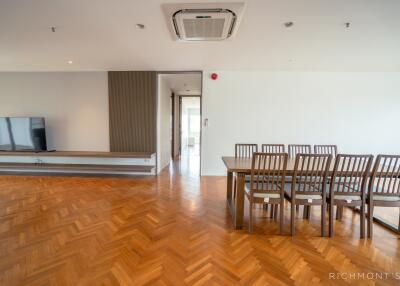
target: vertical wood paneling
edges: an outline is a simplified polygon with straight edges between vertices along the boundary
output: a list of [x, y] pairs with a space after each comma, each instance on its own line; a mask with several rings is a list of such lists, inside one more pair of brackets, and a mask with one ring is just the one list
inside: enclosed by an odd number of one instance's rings
[[108, 73], [109, 89], [110, 138], [110, 150], [116, 152], [156, 152], [156, 72], [152, 71], [114, 71]]

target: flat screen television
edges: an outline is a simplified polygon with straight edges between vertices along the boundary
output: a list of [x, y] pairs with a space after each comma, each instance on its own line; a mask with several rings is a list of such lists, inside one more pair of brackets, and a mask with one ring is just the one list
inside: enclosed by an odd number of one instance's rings
[[46, 138], [45, 129], [45, 119], [40, 117], [0, 117], [0, 151], [36, 151], [38, 152], [47, 150]]

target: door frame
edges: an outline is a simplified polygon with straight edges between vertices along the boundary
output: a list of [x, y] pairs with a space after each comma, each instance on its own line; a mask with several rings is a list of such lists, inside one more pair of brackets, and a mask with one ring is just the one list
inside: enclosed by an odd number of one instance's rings
[[[199, 176], [203, 175], [202, 174], [202, 146], [203, 122], [202, 111], [203, 105], [202, 107], [203, 87], [203, 78], [204, 76], [203, 71], [199, 70], [195, 70], [191, 71], [156, 71], [156, 89], [157, 95], [159, 91], [158, 80], [160, 75], [167, 74], [198, 74], [200, 75], [201, 83], [201, 94], [196, 96], [200, 98], [200, 147], [199, 154], [200, 152], [200, 157]], [[157, 148], [158, 140], [157, 127], [155, 131], [156, 144], [155, 142], [156, 158], [156, 162], [158, 161], [158, 157]], [[157, 110], [158, 106], [158, 96], [156, 96], [156, 107], [155, 105], [156, 113], [156, 122], [158, 122], [158, 119], [159, 115]], [[192, 95], [190, 96], [187, 97], [197, 97]], [[181, 95], [184, 96], [186, 95]], [[181, 142], [181, 137], [180, 140]]]
[[173, 91], [171, 94], [171, 103], [172, 117], [171, 136], [171, 156], [173, 161], [176, 155], [175, 152], [175, 131], [176, 133], [175, 126], [175, 118], [176, 114], [175, 109], [175, 95]]

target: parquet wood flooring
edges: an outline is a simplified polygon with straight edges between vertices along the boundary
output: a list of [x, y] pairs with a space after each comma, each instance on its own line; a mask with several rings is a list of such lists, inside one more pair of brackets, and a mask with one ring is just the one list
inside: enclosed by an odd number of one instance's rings
[[[121, 178], [0, 176], [0, 285], [230, 285], [400, 285], [400, 274], [396, 277], [396, 272], [400, 272], [400, 237], [376, 224], [373, 239], [359, 239], [359, 223], [358, 214], [346, 209], [342, 221], [335, 223], [335, 238], [320, 238], [319, 208], [314, 208], [310, 221], [303, 220], [301, 208], [296, 223], [296, 237], [289, 237], [289, 207], [286, 208], [285, 235], [278, 235], [278, 224], [259, 207], [255, 213], [254, 234], [247, 234], [247, 225], [243, 231], [234, 231], [225, 199], [226, 178], [222, 177], [187, 177], [170, 174], [167, 169], [158, 178]], [[388, 277], [379, 277], [380, 273], [389, 273]], [[353, 279], [353, 274], [366, 276]]]

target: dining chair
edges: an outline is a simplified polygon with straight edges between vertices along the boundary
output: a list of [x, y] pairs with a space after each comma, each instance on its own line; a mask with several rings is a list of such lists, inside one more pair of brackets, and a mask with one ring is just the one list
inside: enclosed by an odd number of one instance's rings
[[337, 206], [360, 207], [360, 238], [364, 238], [365, 234], [365, 207], [366, 193], [365, 195], [366, 186], [373, 158], [373, 155], [350, 155], [338, 154], [335, 161], [333, 173], [330, 184], [330, 188], [327, 199], [329, 211], [329, 236], [333, 237], [334, 233], [333, 224], [334, 223], [333, 216], [333, 210], [335, 205]]
[[[338, 150], [337, 145], [314, 145], [314, 154], [330, 154], [334, 157], [336, 157], [338, 152]], [[336, 219], [338, 219], [338, 220], [342, 218], [343, 212], [343, 207], [339, 206], [338, 208], [337, 206]], [[328, 184], [330, 181], [328, 177], [328, 179]]]
[[261, 152], [266, 153], [285, 153], [286, 151], [285, 145], [283, 144], [262, 144], [261, 147]]
[[[286, 148], [284, 144], [262, 144], [261, 147], [261, 152], [266, 153], [284, 153], [286, 152]], [[277, 208], [273, 205], [272, 204], [270, 214], [270, 218], [276, 218], [277, 216]], [[268, 210], [268, 204], [264, 204], [264, 207], [267, 212]]]
[[[311, 145], [301, 144], [290, 144], [288, 145], [289, 157], [290, 159], [294, 159], [298, 153], [307, 154], [311, 154]], [[305, 206], [303, 212], [304, 213], [303, 217], [306, 217], [307, 214], [310, 214], [310, 208]], [[290, 182], [292, 181], [292, 177], [287, 177], [286, 180], [286, 182]], [[299, 211], [299, 205], [296, 205], [296, 210]]]
[[258, 203], [269, 204], [279, 206], [280, 213], [279, 218], [279, 223], [280, 235], [283, 231], [284, 213], [284, 188], [285, 182], [284, 180], [287, 167], [287, 163], [288, 153], [254, 153], [252, 160], [251, 171], [251, 180], [245, 184], [245, 194], [249, 202], [249, 232], [253, 232], [253, 204]]
[[314, 154], [329, 154], [335, 157], [337, 155], [338, 151], [337, 145], [314, 145]]
[[[258, 144], [256, 144], [250, 143], [252, 144], [244, 143], [236, 143], [235, 146], [235, 158], [251, 158], [253, 155], [253, 153], [258, 152]], [[233, 197], [236, 198], [236, 193], [237, 179], [236, 175], [234, 175], [233, 184]], [[251, 176], [247, 175], [245, 177], [245, 181], [250, 181], [250, 177]]]
[[[384, 207], [400, 207], [400, 155], [378, 155], [374, 165], [370, 181], [369, 180], [368, 192], [366, 202], [368, 204], [367, 211], [367, 237], [372, 237], [373, 233], [373, 212], [375, 206]], [[400, 216], [399, 221], [400, 223]]]
[[238, 143], [236, 144], [235, 145], [235, 157], [238, 158], [251, 158], [253, 154], [254, 153], [258, 151], [258, 145], [256, 144], [248, 144]]
[[299, 205], [308, 206], [316, 205], [321, 206], [321, 237], [325, 236], [326, 221], [325, 217], [326, 213], [326, 194], [327, 178], [332, 158], [332, 155], [328, 154], [297, 154], [295, 159], [294, 172], [292, 178], [292, 183], [285, 183], [285, 197], [291, 204], [291, 235], [293, 236], [295, 232], [295, 206]]
[[289, 153], [289, 158], [294, 159], [298, 153], [305, 154], [310, 154], [312, 153], [311, 149], [312, 151], [311, 145], [299, 144], [290, 144], [288, 145]]

